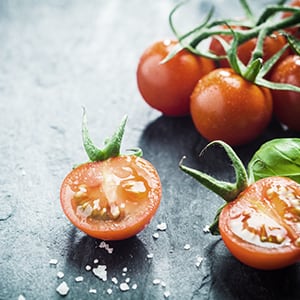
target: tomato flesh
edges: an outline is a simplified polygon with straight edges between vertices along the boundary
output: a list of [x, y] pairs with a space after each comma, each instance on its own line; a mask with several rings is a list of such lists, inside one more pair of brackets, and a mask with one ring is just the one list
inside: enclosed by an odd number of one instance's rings
[[137, 157], [133, 156], [118, 156], [104, 161], [87, 163], [80, 166], [71, 171], [66, 177], [62, 184], [60, 196], [62, 208], [69, 220], [78, 228], [89, 235], [93, 237], [105, 240], [116, 240], [125, 239], [134, 236], [139, 232], [150, 222], [156, 211], [160, 203], [161, 195], [161, 183], [157, 172], [151, 163], [142, 158]]
[[290, 179], [282, 177], [269, 177], [260, 180], [253, 184], [240, 195], [235, 201], [229, 203], [221, 212], [219, 222], [219, 227], [222, 238], [225, 244], [233, 255], [243, 263], [252, 267], [260, 269], [275, 269], [285, 267], [300, 261], [300, 185], [294, 181]]

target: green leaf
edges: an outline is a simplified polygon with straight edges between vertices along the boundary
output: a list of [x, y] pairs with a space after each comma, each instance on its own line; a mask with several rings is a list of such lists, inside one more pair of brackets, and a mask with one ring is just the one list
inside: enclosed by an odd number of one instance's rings
[[262, 178], [273, 176], [283, 176], [288, 177], [300, 183], [300, 138], [280, 138], [278, 139], [274, 139], [263, 144], [256, 152], [250, 161], [248, 165], [248, 171], [250, 182], [252, 183]]
[[107, 159], [111, 157], [115, 157], [120, 155], [120, 150], [122, 138], [124, 134], [125, 127], [127, 119], [127, 116], [124, 117], [121, 122], [120, 125], [111, 138], [106, 139], [104, 144], [105, 144], [104, 148], [100, 149], [94, 144], [90, 137], [87, 124], [87, 119], [85, 109], [83, 109], [82, 130], [82, 134], [83, 144], [85, 149], [88, 156], [91, 161], [102, 161]]

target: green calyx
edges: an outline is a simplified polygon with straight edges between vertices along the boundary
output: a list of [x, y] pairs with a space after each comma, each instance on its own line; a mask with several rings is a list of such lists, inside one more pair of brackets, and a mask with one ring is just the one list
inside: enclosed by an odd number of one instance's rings
[[243, 164], [232, 148], [226, 143], [222, 141], [213, 141], [206, 146], [204, 150], [215, 145], [219, 145], [223, 148], [230, 159], [233, 165], [235, 171], [236, 181], [234, 183], [223, 181], [218, 180], [211, 176], [199, 170], [194, 169], [183, 165], [183, 158], [179, 164], [181, 170], [189, 175], [194, 178], [203, 185], [223, 198], [227, 202], [220, 207], [214, 220], [210, 227], [210, 232], [213, 234], [219, 234], [218, 225], [218, 218], [221, 211], [226, 204], [236, 199], [239, 194], [247, 188], [248, 184], [248, 176], [245, 168]]
[[[238, 74], [247, 80], [261, 86], [278, 90], [287, 90], [300, 92], [300, 88], [293, 85], [272, 82], [264, 78], [289, 46], [296, 54], [300, 55], [300, 41], [286, 32], [284, 29], [295, 26], [300, 26], [300, 8], [286, 5], [284, 0], [280, 0], [274, 5], [267, 5], [259, 17], [255, 17], [251, 9], [246, 0], [240, 0], [240, 3], [245, 13], [245, 16], [242, 21], [231, 19], [212, 20], [213, 12], [213, 7], [209, 12], [205, 19], [200, 25], [186, 33], [180, 35], [174, 24], [173, 17], [175, 13], [183, 3], [181, 3], [172, 10], [169, 16], [169, 22], [171, 29], [178, 40], [179, 44], [168, 55], [163, 61], [164, 62], [170, 59], [180, 51], [185, 49], [195, 54], [215, 60], [227, 58], [232, 69]], [[263, 62], [263, 44], [266, 37], [271, 35], [275, 32], [284, 35], [287, 41], [287, 45], [267, 61]], [[237, 55], [238, 46], [253, 38], [257, 38], [256, 47], [248, 64], [244, 65], [239, 59]], [[218, 56], [210, 51], [200, 46], [205, 41], [212, 37], [218, 40], [222, 45], [226, 53], [226, 56]], [[293, 14], [285, 19], [277, 18], [279, 13], [288, 12]], [[232, 36], [232, 41], [228, 43], [221, 36]]]
[[[93, 162], [106, 160], [112, 157], [116, 157], [120, 155], [121, 144], [124, 133], [127, 120], [127, 116], [124, 116], [119, 126], [112, 136], [105, 140], [103, 149], [98, 148], [93, 142], [89, 134], [87, 123], [86, 111], [83, 108], [82, 129], [82, 134], [83, 144], [86, 152], [91, 162]], [[138, 148], [127, 149], [133, 153], [131, 155], [142, 156], [142, 149]]]

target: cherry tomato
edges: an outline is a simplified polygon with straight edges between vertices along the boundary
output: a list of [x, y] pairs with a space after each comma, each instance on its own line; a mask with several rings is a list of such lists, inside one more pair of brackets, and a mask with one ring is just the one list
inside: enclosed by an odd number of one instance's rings
[[81, 165], [70, 172], [63, 181], [60, 194], [61, 204], [64, 212], [71, 222], [78, 228], [89, 235], [93, 237], [105, 240], [119, 240], [128, 238], [134, 236], [143, 229], [150, 221], [154, 215], [160, 203], [161, 195], [161, 183], [157, 172], [151, 163], [144, 159], [133, 155], [124, 155], [97, 162], [92, 162]]
[[[287, 91], [271, 90], [274, 106], [274, 113], [278, 120], [289, 128], [300, 132], [300, 92]], [[295, 55], [291, 55], [284, 60], [273, 70], [271, 78], [272, 81], [282, 83], [288, 83], [300, 87], [300, 56]]]
[[159, 41], [150, 46], [143, 54], [140, 59], [137, 70], [137, 81], [139, 90], [145, 101], [152, 107], [160, 111], [164, 114], [170, 116], [183, 116], [189, 114], [189, 98], [198, 80], [204, 75], [214, 69], [214, 62], [210, 60], [193, 54], [183, 49], [171, 59], [165, 63], [161, 64], [161, 62], [170, 52], [177, 43], [177, 41], [165, 40]]
[[233, 255], [239, 260], [245, 264], [258, 269], [275, 269], [285, 267], [300, 261], [300, 185], [294, 181], [290, 179], [282, 177], [269, 177], [260, 180], [251, 185], [234, 200], [225, 206], [221, 212], [219, 219], [219, 228], [223, 241]]
[[240, 145], [249, 142], [259, 136], [269, 123], [272, 116], [272, 98], [269, 89], [258, 86], [244, 79], [235, 73], [232, 69], [221, 68], [213, 71], [199, 80], [191, 96], [191, 114], [194, 125], [201, 135], [210, 141], [215, 140], [222, 140], [231, 145]]
[[[267, 61], [270, 58], [285, 46], [286, 42], [285, 37], [277, 33], [273, 33], [273, 34], [265, 38], [263, 46], [263, 61]], [[247, 65], [251, 58], [252, 53], [256, 46], [257, 38], [253, 38], [241, 44], [238, 48], [237, 53], [240, 60], [246, 65]], [[210, 46], [210, 50], [217, 55], [222, 56], [220, 55], [225, 55], [225, 50], [217, 39], [212, 39]], [[220, 67], [229, 67], [228, 60], [222, 58], [219, 62]], [[231, 36], [221, 36], [225, 41], [229, 42], [232, 38]], [[289, 55], [289, 51], [285, 51], [280, 59], [280, 60]]]
[[[294, 26], [296, 27], [293, 27], [286, 29], [287, 32], [299, 38], [300, 36], [300, 27], [298, 26]], [[300, 0], [294, 0], [289, 3], [289, 6], [296, 7], [300, 7]], [[284, 14], [283, 12], [282, 18], [286, 18], [292, 16], [293, 13], [291, 12], [285, 12]]]

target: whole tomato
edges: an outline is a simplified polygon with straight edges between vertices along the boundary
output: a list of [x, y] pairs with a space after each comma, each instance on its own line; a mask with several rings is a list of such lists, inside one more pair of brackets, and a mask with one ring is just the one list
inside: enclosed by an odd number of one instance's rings
[[[270, 58], [285, 46], [286, 41], [285, 37], [277, 33], [273, 33], [273, 34], [265, 38], [263, 46], [263, 61], [267, 61]], [[237, 53], [240, 60], [246, 65], [247, 65], [251, 58], [252, 53], [256, 46], [257, 38], [253, 38], [241, 44], [238, 48]], [[210, 46], [210, 50], [215, 54], [220, 56], [225, 55], [225, 50], [217, 39], [212, 39]], [[229, 67], [229, 63], [227, 59], [223, 59], [219, 61], [220, 67]], [[233, 36], [221, 36], [225, 41], [230, 42]], [[285, 51], [281, 58], [288, 56], [288, 51]], [[247, 29], [238, 27], [233, 27], [233, 29]]]
[[219, 68], [200, 79], [191, 96], [191, 116], [196, 128], [204, 138], [210, 141], [215, 140], [222, 140], [231, 145], [240, 145], [249, 142], [259, 136], [269, 123], [272, 116], [272, 98], [269, 89], [258, 86], [246, 80], [229, 68]]
[[215, 68], [214, 62], [210, 60], [193, 54], [186, 50], [182, 50], [171, 59], [164, 63], [160, 63], [178, 43], [172, 40], [163, 40], [155, 43], [148, 48], [142, 55], [139, 62], [137, 70], [137, 81], [139, 90], [145, 101], [152, 107], [160, 111], [164, 114], [170, 116], [183, 116], [189, 114], [189, 102], [190, 96], [196, 84], [201, 77]]
[[[289, 128], [293, 130], [300, 131], [300, 93], [292, 91], [271, 90], [274, 106], [274, 113], [278, 120]], [[271, 78], [272, 81], [282, 83], [288, 83], [300, 87], [300, 56], [296, 55], [291, 55], [286, 58], [273, 70]]]

